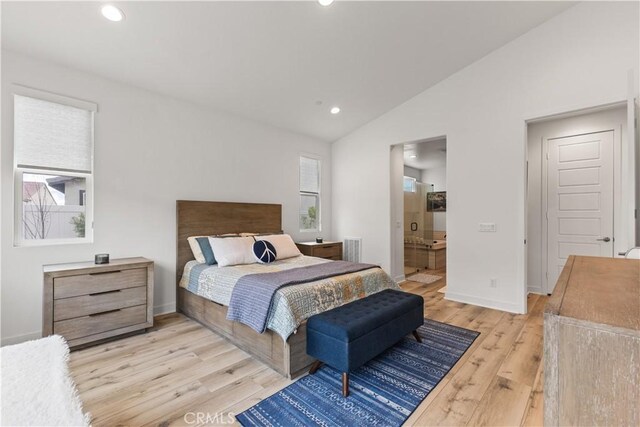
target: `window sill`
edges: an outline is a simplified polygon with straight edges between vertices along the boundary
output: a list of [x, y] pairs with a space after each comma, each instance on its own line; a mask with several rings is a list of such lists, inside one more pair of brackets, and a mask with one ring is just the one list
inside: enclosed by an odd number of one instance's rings
[[12, 246], [15, 248], [42, 247], [51, 246], [70, 245], [85, 244], [93, 244], [93, 238], [77, 238], [75, 239], [53, 239], [31, 240], [25, 240], [18, 242], [14, 242]]

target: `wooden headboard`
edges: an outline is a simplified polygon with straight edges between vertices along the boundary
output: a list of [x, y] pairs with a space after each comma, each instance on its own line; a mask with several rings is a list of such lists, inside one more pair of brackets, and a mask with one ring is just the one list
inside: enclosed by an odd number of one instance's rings
[[227, 202], [191, 201], [177, 200], [176, 205], [176, 225], [177, 229], [176, 252], [176, 287], [181, 277], [185, 264], [194, 258], [187, 240], [188, 236], [205, 236], [222, 234], [247, 232], [254, 233], [280, 233], [282, 229], [282, 206], [277, 204], [239, 203]]

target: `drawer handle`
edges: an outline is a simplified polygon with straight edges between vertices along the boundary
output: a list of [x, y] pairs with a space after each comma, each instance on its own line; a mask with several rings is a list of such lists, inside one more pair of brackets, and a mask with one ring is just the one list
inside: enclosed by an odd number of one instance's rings
[[90, 293], [89, 296], [93, 296], [102, 295], [106, 294], [117, 293], [121, 292], [121, 290], [110, 290], [108, 291], [98, 292], [94, 293]]
[[89, 317], [94, 317], [103, 315], [116, 312], [121, 311], [121, 309], [113, 309], [115, 310], [111, 310], [103, 312], [91, 314], [90, 313]]
[[114, 270], [116, 271], [112, 271], [98, 272], [90, 273], [88, 274], [92, 276], [99, 275], [103, 275], [108, 274], [119, 273], [122, 271], [120, 270]]

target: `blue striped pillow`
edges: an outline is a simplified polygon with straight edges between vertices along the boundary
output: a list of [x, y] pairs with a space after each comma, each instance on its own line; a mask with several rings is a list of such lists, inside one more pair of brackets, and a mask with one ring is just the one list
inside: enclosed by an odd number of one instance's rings
[[253, 252], [258, 262], [265, 264], [270, 263], [276, 260], [276, 250], [274, 246], [269, 242], [265, 240], [257, 240], [253, 245]]

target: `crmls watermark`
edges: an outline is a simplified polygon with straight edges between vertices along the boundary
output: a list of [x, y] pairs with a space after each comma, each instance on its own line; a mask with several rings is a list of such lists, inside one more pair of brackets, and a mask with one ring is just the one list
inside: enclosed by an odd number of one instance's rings
[[186, 424], [191, 425], [197, 424], [200, 425], [230, 425], [234, 423], [235, 419], [235, 414], [230, 412], [217, 412], [213, 413], [203, 412], [187, 412], [183, 418]]

